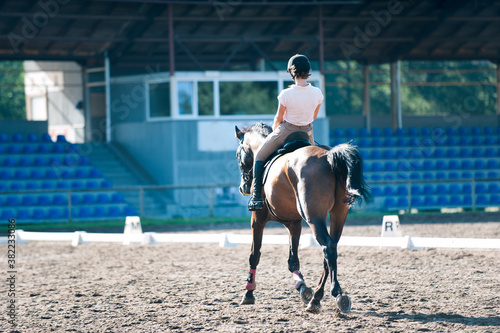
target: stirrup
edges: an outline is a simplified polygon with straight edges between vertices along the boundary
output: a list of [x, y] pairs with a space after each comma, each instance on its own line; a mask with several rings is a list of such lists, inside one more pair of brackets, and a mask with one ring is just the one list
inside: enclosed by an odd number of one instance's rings
[[251, 211], [258, 211], [263, 209], [264, 205], [263, 201], [262, 199], [258, 200], [258, 199], [251, 198], [248, 204], [248, 210]]

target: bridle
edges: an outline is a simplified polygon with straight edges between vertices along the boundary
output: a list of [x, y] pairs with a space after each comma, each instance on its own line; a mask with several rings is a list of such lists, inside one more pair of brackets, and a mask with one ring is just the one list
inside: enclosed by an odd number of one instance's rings
[[243, 162], [241, 156], [242, 158], [242, 151], [246, 153], [247, 154], [251, 154], [251, 152], [249, 153], [244, 149], [243, 144], [243, 137], [240, 141], [240, 143], [238, 148], [236, 154], [238, 161], [239, 166], [244, 182], [247, 183], [251, 182], [251, 181], [253, 177], [253, 164], [252, 166], [249, 170], [245, 172]]

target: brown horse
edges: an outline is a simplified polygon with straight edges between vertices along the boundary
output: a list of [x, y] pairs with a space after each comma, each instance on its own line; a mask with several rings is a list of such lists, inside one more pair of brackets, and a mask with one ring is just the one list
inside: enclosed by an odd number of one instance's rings
[[[247, 290], [240, 304], [254, 304], [255, 300], [253, 293], [256, 287], [255, 278], [256, 269], [259, 262], [264, 228], [269, 220], [279, 221], [289, 230], [290, 244], [288, 267], [295, 281], [295, 287], [300, 293], [302, 300], [308, 304], [306, 310], [310, 312], [318, 312], [328, 276], [331, 282], [331, 295], [335, 297], [340, 310], [346, 312], [350, 310], [351, 302], [348, 296], [343, 295], [337, 276], [337, 247], [350, 206], [359, 198], [367, 199], [370, 195], [362, 173], [362, 160], [358, 151], [353, 145], [346, 143], [332, 148], [324, 146], [307, 146], [278, 158], [270, 168], [263, 189], [266, 204], [263, 210], [252, 212], [251, 223], [253, 239], [250, 257], [250, 271], [246, 286]], [[244, 195], [249, 195], [253, 177], [252, 173], [253, 157], [272, 129], [264, 123], [257, 124], [241, 130], [235, 126], [236, 136], [239, 141], [237, 152], [238, 162], [242, 175], [239, 190]], [[308, 223], [316, 240], [322, 246], [324, 258], [324, 270], [318, 286], [314, 292], [306, 286], [300, 270], [298, 251], [302, 220]], [[330, 232], [327, 231], [326, 220], [330, 212]]]

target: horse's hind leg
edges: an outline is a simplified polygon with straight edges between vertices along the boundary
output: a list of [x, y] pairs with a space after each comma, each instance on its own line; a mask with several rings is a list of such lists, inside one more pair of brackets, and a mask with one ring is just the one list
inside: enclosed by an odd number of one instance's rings
[[289, 271], [290, 271], [295, 282], [295, 288], [299, 291], [301, 298], [304, 303], [308, 303], [311, 299], [313, 295], [311, 288], [307, 287], [302, 275], [300, 271], [300, 264], [298, 256], [298, 250], [302, 226], [301, 225], [302, 220], [300, 220], [290, 224], [286, 226], [289, 232], [290, 238], [290, 246], [288, 264]]
[[324, 261], [324, 269], [318, 286], [315, 291], [313, 295], [313, 297], [306, 308], [306, 311], [314, 313], [316, 313], [320, 311], [321, 306], [320, 302], [324, 295], [324, 287], [326, 283], [328, 276], [329, 269], [328, 266], [326, 259]]
[[246, 289], [247, 290], [240, 304], [255, 304], [255, 297], [253, 296], [253, 292], [256, 287], [256, 283], [255, 279], [256, 271], [257, 266], [260, 260], [260, 251], [262, 244], [263, 231], [266, 224], [268, 220], [259, 221], [258, 215], [262, 215], [260, 210], [259, 212], [253, 212], [252, 217], [251, 225], [252, 229], [252, 244], [251, 253], [249, 259], [250, 268], [249, 273], [249, 277], [247, 278]]

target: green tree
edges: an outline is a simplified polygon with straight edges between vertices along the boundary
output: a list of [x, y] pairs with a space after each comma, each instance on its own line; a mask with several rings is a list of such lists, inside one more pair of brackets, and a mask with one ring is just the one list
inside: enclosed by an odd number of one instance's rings
[[0, 120], [26, 120], [26, 106], [24, 86], [24, 69], [23, 62], [17, 61], [4, 61], [0, 63]]

